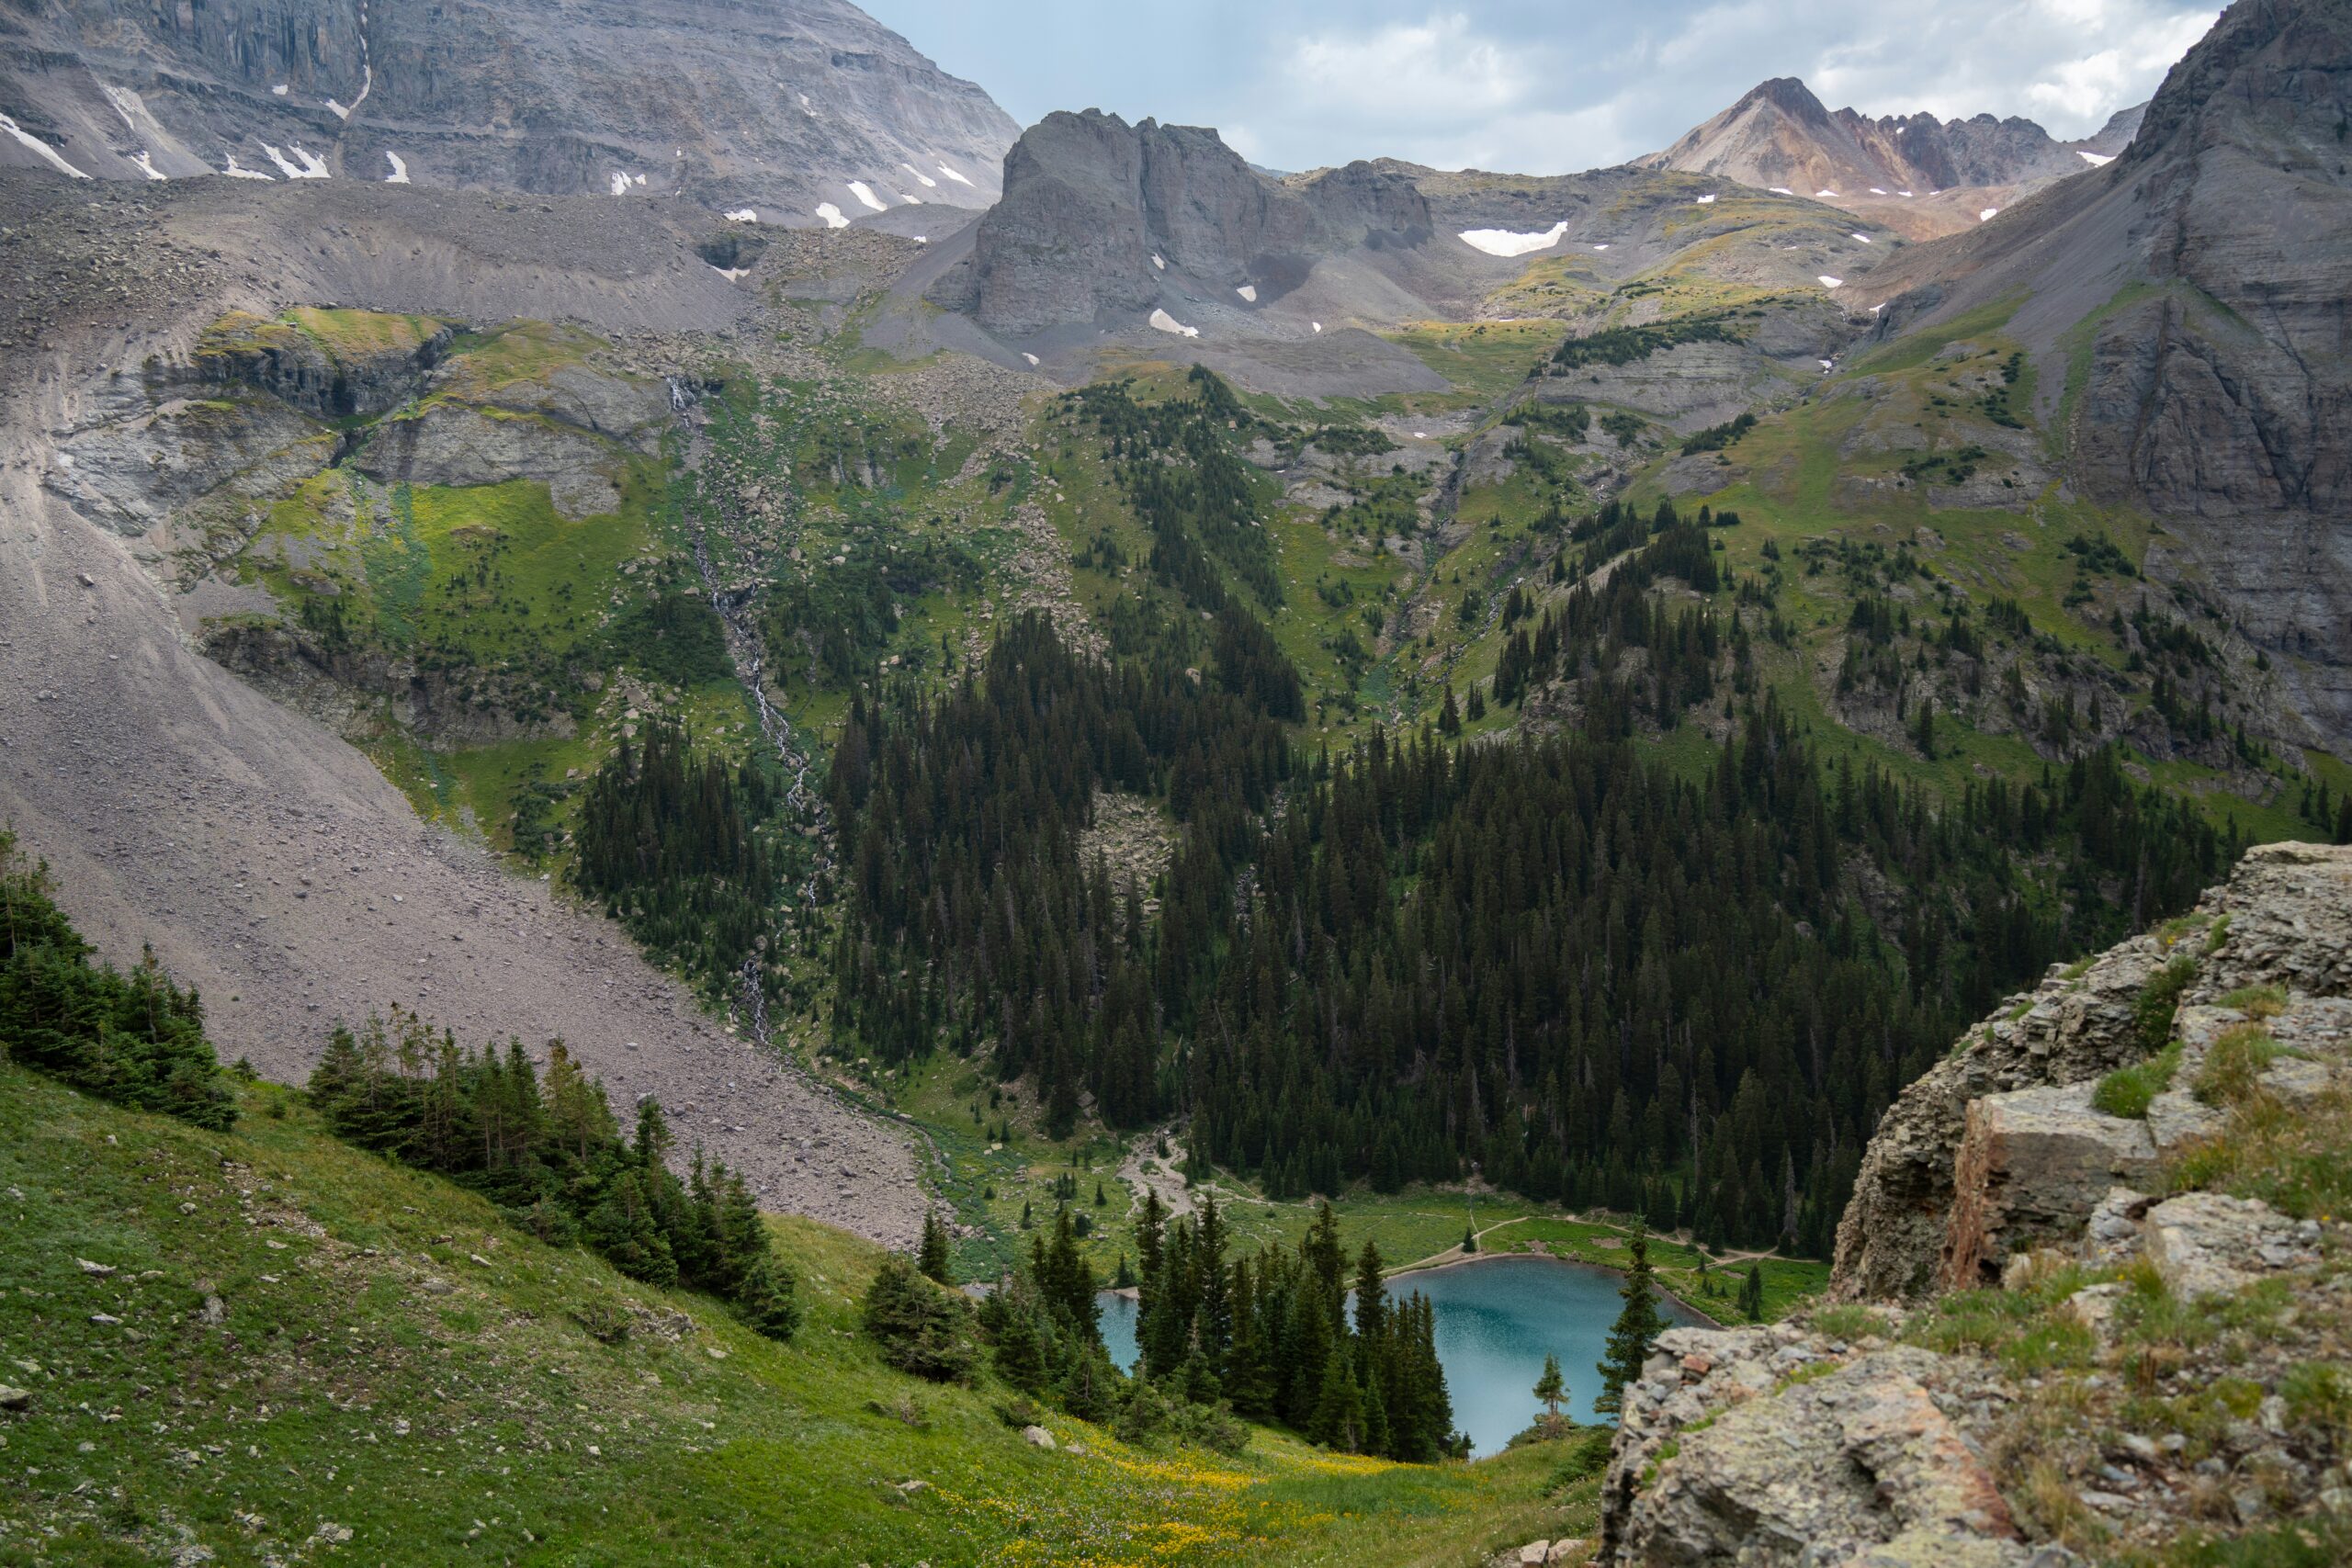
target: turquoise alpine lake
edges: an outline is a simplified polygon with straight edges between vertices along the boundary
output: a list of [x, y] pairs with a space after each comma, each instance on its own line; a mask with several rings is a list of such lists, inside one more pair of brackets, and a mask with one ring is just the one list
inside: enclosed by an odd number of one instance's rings
[[[1435, 1343], [1446, 1377], [1457, 1427], [1471, 1437], [1475, 1455], [1492, 1455], [1532, 1423], [1541, 1409], [1532, 1393], [1547, 1354], [1557, 1356], [1570, 1393], [1564, 1412], [1580, 1420], [1593, 1421], [1592, 1402], [1601, 1392], [1598, 1363], [1621, 1305], [1622, 1275], [1611, 1270], [1550, 1258], [1514, 1255], [1400, 1275], [1388, 1281], [1392, 1299], [1421, 1293], [1435, 1306]], [[1137, 1356], [1133, 1298], [1105, 1292], [1101, 1298], [1102, 1336], [1113, 1359], [1124, 1370], [1132, 1370]], [[1672, 1325], [1705, 1325], [1705, 1321], [1669, 1298], [1659, 1298], [1660, 1312]]]

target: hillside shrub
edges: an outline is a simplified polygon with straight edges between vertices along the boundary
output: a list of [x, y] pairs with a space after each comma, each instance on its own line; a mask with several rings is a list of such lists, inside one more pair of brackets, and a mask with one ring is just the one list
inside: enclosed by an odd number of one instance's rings
[[48, 866], [25, 861], [12, 833], [0, 831], [0, 1055], [49, 1074], [79, 1089], [134, 1110], [168, 1114], [209, 1130], [224, 1131], [235, 1122], [236, 1104], [204, 1029], [201, 1001], [194, 989], [181, 990], [161, 969], [151, 949], [128, 975], [92, 961], [94, 951], [54, 902]]

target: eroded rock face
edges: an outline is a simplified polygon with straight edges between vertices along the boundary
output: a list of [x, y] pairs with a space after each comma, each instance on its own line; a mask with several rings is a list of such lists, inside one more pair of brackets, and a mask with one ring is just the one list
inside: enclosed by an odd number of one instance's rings
[[1852, 1200], [1840, 1222], [1831, 1291], [1840, 1300], [1918, 1297], [1941, 1280], [1956, 1197], [1955, 1173], [1972, 1100], [2029, 1089], [2085, 1085], [2148, 1054], [2132, 1017], [2134, 1004], [2155, 971], [2176, 957], [2192, 958], [2199, 966], [2183, 999], [2195, 1006], [2243, 988], [2272, 985], [2324, 998], [2352, 993], [2352, 848], [2281, 844], [2250, 850], [2226, 885], [2209, 892], [2175, 947], [2146, 934], [2109, 951], [2077, 976], [2055, 971], [2032, 993], [2014, 998], [1900, 1096], [1883, 1120], [1864, 1156]]
[[[60, 0], [23, 11], [0, 43], [0, 94], [19, 123], [78, 172], [98, 178], [190, 177], [237, 168], [259, 177], [346, 178], [635, 199], [682, 195], [716, 211], [752, 209], [763, 222], [817, 223], [820, 204], [854, 216], [869, 208], [849, 182], [862, 183], [881, 206], [982, 207], [997, 191], [1001, 161], [1019, 129], [978, 86], [947, 74], [891, 31], [842, 0], [738, 0], [721, 6], [645, 0], [247, 0], [236, 6], [157, 6], [123, 0]], [[0, 167], [46, 162], [13, 139], [0, 138]]]
[[1944, 1289], [1963, 1289], [1996, 1281], [2009, 1255], [2050, 1236], [2078, 1237], [2101, 1200], [2119, 1183], [2147, 1183], [2157, 1172], [2157, 1154], [2146, 1122], [2103, 1114], [2091, 1105], [2092, 1083], [1989, 1095], [1966, 1106], [1940, 1281]]

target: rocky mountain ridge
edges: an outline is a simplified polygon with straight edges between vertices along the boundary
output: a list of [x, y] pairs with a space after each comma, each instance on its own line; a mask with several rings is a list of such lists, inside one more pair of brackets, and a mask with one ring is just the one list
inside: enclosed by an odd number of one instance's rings
[[1635, 161], [1635, 166], [1722, 175], [1756, 187], [1813, 197], [1875, 217], [1917, 239], [1973, 226], [1986, 207], [2006, 207], [2022, 192], [2110, 162], [2130, 143], [2145, 106], [2119, 112], [2094, 138], [2061, 143], [2032, 120], [1984, 114], [1948, 121], [1928, 113], [1871, 118], [1849, 107], [1832, 112], [1796, 77], [1767, 81], [1668, 148]]
[[1004, 195], [975, 228], [969, 255], [929, 288], [930, 299], [1012, 338], [1150, 310], [1161, 331], [1181, 336], [1192, 325], [1174, 315], [1207, 295], [1225, 310], [1269, 306], [1301, 285], [1318, 259], [1350, 251], [1410, 250], [1430, 243], [1434, 228], [1427, 203], [1409, 182], [1364, 164], [1350, 164], [1294, 187], [1259, 174], [1208, 129], [1138, 122], [1092, 110], [1053, 114], [1023, 133], [1004, 160]]
[[898, 207], [984, 207], [998, 191], [1000, 161], [1018, 129], [980, 88], [945, 74], [901, 39], [842, 0], [735, 0], [717, 7], [662, 0], [555, 5], [540, 0], [332, 0], [317, 5], [265, 0], [236, 8], [134, 6], [119, 0], [45, 0], [0, 20], [0, 164], [105, 179], [158, 180], [223, 175], [257, 181], [337, 178], [639, 200], [680, 197], [707, 209], [796, 225], [841, 224]]

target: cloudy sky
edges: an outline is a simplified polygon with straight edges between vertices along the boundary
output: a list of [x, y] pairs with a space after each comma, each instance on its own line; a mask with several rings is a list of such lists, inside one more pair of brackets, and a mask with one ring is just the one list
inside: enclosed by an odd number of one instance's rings
[[1102, 107], [1128, 117], [1216, 126], [1245, 156], [1274, 168], [1301, 169], [1386, 154], [1437, 165], [1552, 174], [1605, 165], [1664, 146], [1768, 76], [1801, 75], [1832, 108], [1850, 105], [1873, 115], [1928, 111], [1949, 118], [1987, 112], [2032, 118], [2064, 139], [2089, 134], [2116, 109], [2143, 100], [2218, 15], [2218, 6], [2165, 0], [861, 0], [866, 9], [952, 72], [978, 82], [1024, 125], [1056, 108]]

